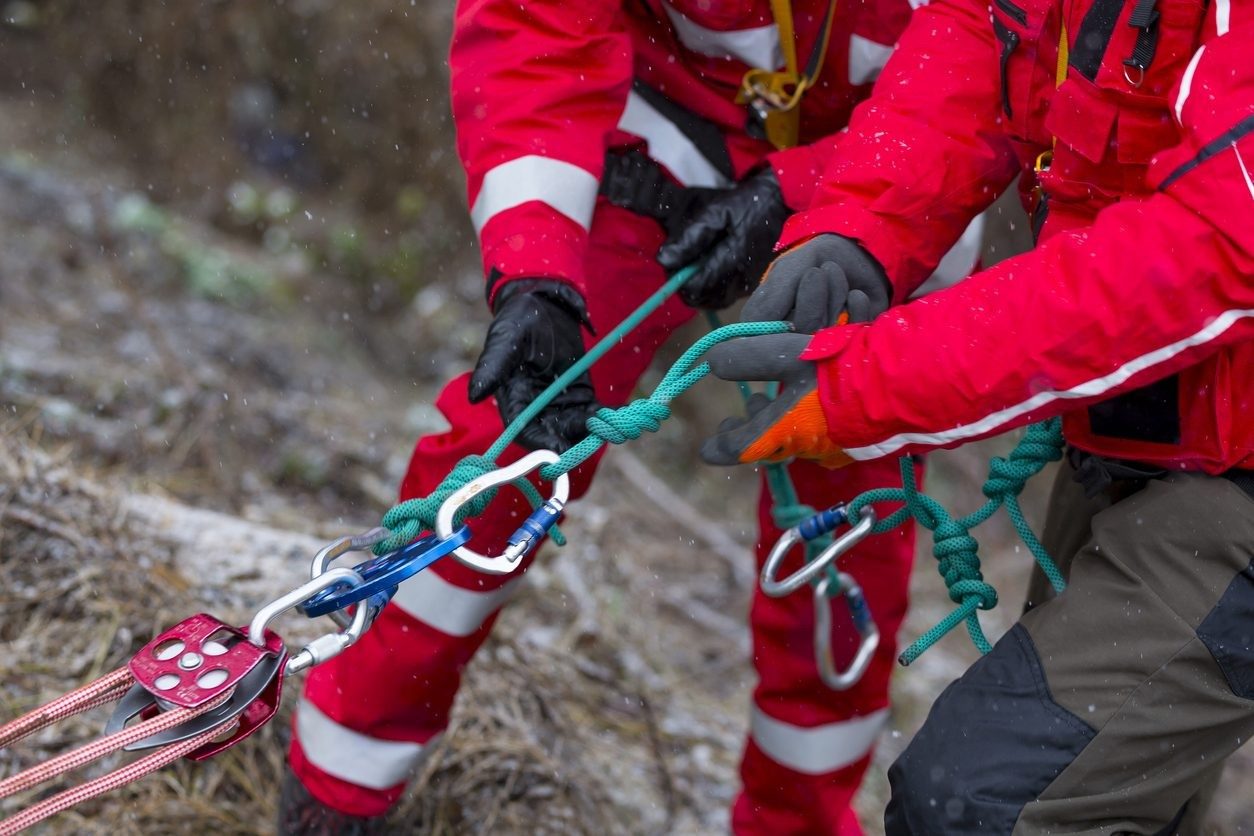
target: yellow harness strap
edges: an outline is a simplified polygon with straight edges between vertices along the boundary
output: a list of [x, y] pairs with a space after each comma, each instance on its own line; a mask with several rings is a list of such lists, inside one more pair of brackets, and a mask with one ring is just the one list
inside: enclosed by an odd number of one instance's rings
[[803, 72], [798, 66], [795, 34], [790, 0], [770, 0], [785, 61], [784, 70], [760, 68], [751, 69], [743, 76], [741, 87], [736, 99], [737, 103], [750, 105], [763, 123], [767, 140], [778, 149], [794, 147], [799, 141], [800, 113], [799, 105], [805, 91], [814, 83], [821, 69], [828, 46], [838, 0], [830, 0], [820, 38], [811, 55], [808, 65]]
[[[1060, 36], [1058, 48], [1058, 56], [1055, 76], [1056, 88], [1061, 86], [1067, 78], [1069, 61], [1069, 44], [1065, 16], [1060, 24]], [[1053, 147], [1056, 147], [1057, 137], [1052, 137], [1052, 148], [1038, 155], [1035, 164], [1035, 170], [1038, 174], [1047, 169], [1052, 161], [1053, 153]], [[1060, 10], [1060, 14], [1065, 14], [1065, 10]], [[1037, 190], [1041, 189], [1038, 183]]]

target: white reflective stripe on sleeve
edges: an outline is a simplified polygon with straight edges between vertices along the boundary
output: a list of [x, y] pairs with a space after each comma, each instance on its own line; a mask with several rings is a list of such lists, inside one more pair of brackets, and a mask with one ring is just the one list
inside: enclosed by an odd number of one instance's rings
[[891, 45], [884, 45], [855, 34], [850, 38], [849, 69], [849, 80], [852, 85], [861, 85], [874, 81], [877, 77], [895, 48]]
[[949, 430], [935, 433], [902, 433], [877, 444], [843, 451], [856, 460], [868, 460], [894, 454], [907, 445], [916, 444], [935, 446], [958, 442], [993, 432], [1004, 425], [1055, 400], [1099, 397], [1139, 373], [1168, 360], [1185, 350], [1211, 342], [1241, 319], [1254, 317], [1254, 309], [1227, 310], [1193, 335], [1128, 361], [1109, 374], [1086, 382], [1067, 390], [1041, 392], [1025, 401], [992, 414], [978, 421]]
[[424, 744], [377, 739], [352, 730], [332, 720], [308, 700], [301, 698], [296, 707], [296, 732], [301, 748], [310, 762], [322, 772], [352, 784], [374, 790], [385, 790], [404, 782], [419, 766], [436, 739]]
[[485, 621], [509, 599], [522, 581], [521, 577], [510, 581], [492, 592], [478, 592], [457, 587], [431, 571], [424, 571], [402, 583], [392, 600], [393, 604], [415, 619], [448, 635], [458, 637], [469, 636], [480, 628]]
[[980, 256], [983, 243], [985, 217], [982, 213], [971, 222], [960, 238], [942, 259], [931, 276], [913, 293], [912, 299], [955, 284], [970, 275]]
[[750, 733], [757, 746], [775, 762], [794, 771], [809, 775], [819, 775], [845, 767], [861, 759], [871, 750], [887, 720], [890, 711], [885, 709], [841, 722], [812, 727], [796, 726], [770, 717], [756, 705], [752, 708]]
[[1217, 35], [1222, 36], [1228, 33], [1230, 26], [1230, 4], [1229, 0], [1216, 0], [1215, 5], [1216, 25]]
[[682, 185], [689, 187], [727, 188], [732, 185], [731, 181], [726, 177], [704, 157], [693, 142], [674, 124], [633, 91], [629, 94], [626, 106], [618, 125], [621, 130], [636, 135], [646, 141], [650, 157], [667, 168]]
[[574, 221], [587, 230], [590, 226], [598, 191], [598, 181], [592, 174], [577, 165], [538, 155], [529, 155], [505, 162], [487, 171], [471, 211], [471, 218], [477, 234], [498, 213], [531, 201], [540, 201]]
[[1246, 185], [1252, 199], [1254, 199], [1254, 182], [1237, 145], [1236, 140], [1232, 144], [1232, 149], [1236, 157]]
[[672, 7], [668, 2], [663, 6], [681, 43], [690, 50], [701, 55], [718, 58], [736, 58], [750, 67], [775, 70], [785, 65], [777, 25], [773, 24], [746, 29], [722, 31], [708, 28], [697, 23]]
[[1196, 68], [1205, 49], [1203, 45], [1193, 56], [1182, 77], [1179, 93], [1174, 108], [1178, 123], [1182, 123], [1182, 110], [1191, 91], [1191, 87]]

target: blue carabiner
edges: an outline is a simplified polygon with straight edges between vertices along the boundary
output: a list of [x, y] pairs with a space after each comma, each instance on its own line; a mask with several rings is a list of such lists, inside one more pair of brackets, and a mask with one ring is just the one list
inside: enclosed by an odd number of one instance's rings
[[320, 592], [299, 606], [299, 610], [308, 617], [314, 618], [332, 613], [362, 602], [376, 614], [392, 599], [400, 584], [469, 541], [471, 534], [470, 529], [464, 525], [444, 539], [432, 534], [425, 536], [397, 550], [359, 564], [354, 569], [364, 581], [356, 586], [338, 584]]

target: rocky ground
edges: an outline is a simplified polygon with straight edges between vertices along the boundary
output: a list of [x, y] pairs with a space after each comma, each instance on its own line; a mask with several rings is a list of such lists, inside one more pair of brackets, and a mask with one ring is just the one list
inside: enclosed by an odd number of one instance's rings
[[[118, 664], [161, 627], [201, 608], [237, 620], [299, 577], [318, 542], [374, 525], [390, 504], [414, 436], [440, 426], [431, 404], [439, 381], [471, 362], [483, 323], [478, 282], [469, 261], [454, 262], [399, 310], [369, 314], [359, 291], [326, 267], [324, 230], [343, 221], [341, 209], [257, 176], [235, 184], [219, 203], [270, 214], [260, 237], [225, 229], [201, 199], [157, 200], [108, 140], [67, 142], [55, 116], [25, 98], [0, 98], [0, 683], [0, 718], [11, 716]], [[744, 618], [751, 586], [752, 480], [692, 468], [692, 446], [735, 393], [715, 392], [689, 402], [662, 432], [612, 453], [595, 490], [570, 513], [571, 547], [547, 553], [469, 671], [452, 730], [394, 819], [397, 832], [714, 833], [724, 830], [752, 680]], [[184, 764], [49, 823], [47, 833], [268, 833], [287, 726], [277, 721], [265, 733], [207, 765]], [[897, 678], [895, 713], [859, 806], [872, 833], [886, 794], [883, 767], [910, 737], [936, 693], [974, 657], [964, 639], [954, 635]], [[958, 512], [976, 505], [986, 457], [1010, 444], [1000, 440], [934, 459], [928, 485]], [[996, 636], [1010, 624], [1029, 562], [1001, 520], [987, 527], [986, 564], [1006, 603], [985, 620]], [[1216, 807], [1215, 833], [1247, 833], [1254, 810], [1243, 752]], [[93, 735], [98, 715], [0, 753], [0, 775]], [[926, 552], [921, 552], [907, 637], [918, 635], [946, 612], [949, 605]], [[311, 629], [290, 617], [281, 627], [299, 638]], [[695, 336], [679, 335], [670, 355]], [[1026, 503], [1039, 511], [1039, 487]]]

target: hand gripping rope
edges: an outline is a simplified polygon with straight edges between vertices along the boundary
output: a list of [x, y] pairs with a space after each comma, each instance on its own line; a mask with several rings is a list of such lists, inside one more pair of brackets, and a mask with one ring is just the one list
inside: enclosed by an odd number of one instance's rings
[[[107, 774], [37, 802], [0, 823], [0, 836], [8, 836], [78, 803], [138, 779], [182, 757], [200, 761], [239, 743], [275, 716], [286, 677], [331, 659], [359, 640], [403, 581], [449, 554], [484, 573], [514, 572], [547, 533], [561, 546], [565, 540], [556, 525], [570, 493], [568, 474], [607, 443], [620, 444], [656, 430], [670, 415], [670, 402], [710, 373], [701, 356], [720, 341], [792, 330], [787, 322], [740, 323], [716, 328], [684, 352], [651, 395], [618, 409], [603, 408], [588, 420], [589, 436], [562, 455], [539, 450], [502, 469], [494, 463], [530, 420], [686, 282], [696, 266], [681, 269], [542, 393], [482, 455], [464, 458], [429, 496], [400, 503], [385, 514], [382, 527], [329, 543], [313, 558], [309, 581], [262, 607], [244, 629], [202, 613], [177, 624], [140, 649], [127, 665], [0, 727], [0, 747], [8, 746], [58, 721], [115, 701], [120, 702], [100, 739], [0, 781], [0, 798], [28, 789], [120, 750], [155, 751]], [[901, 459], [903, 487], [867, 491], [850, 502], [820, 512], [801, 504], [783, 464], [765, 466], [776, 524], [785, 531], [764, 565], [761, 582], [766, 595], [787, 595], [810, 583], [815, 603], [815, 654], [820, 676], [832, 689], [845, 690], [861, 679], [880, 638], [858, 583], [836, 567], [840, 557], [864, 538], [914, 519], [934, 533], [934, 553], [956, 609], [900, 655], [907, 665], [963, 620], [978, 649], [989, 650], [976, 612], [996, 605], [996, 592], [980, 575], [976, 541], [968, 531], [1005, 506], [1019, 533], [1058, 591], [1064, 580], [1026, 523], [1017, 499], [1027, 479], [1062, 454], [1060, 421], [1032, 426], [1008, 459], [993, 459], [984, 491], [989, 501], [977, 512], [955, 521], [935, 500], [917, 491], [912, 460]], [[505, 483], [521, 489], [535, 508], [498, 556], [481, 555], [467, 546], [471, 534], [464, 521], [482, 513]], [[329, 616], [340, 629], [320, 636], [292, 656], [269, 623], [294, 607], [310, 617]], [[840, 595], [862, 640], [850, 666], [840, 671], [832, 660], [830, 598]], [[786, 579], [776, 578], [783, 559], [794, 546], [805, 544], [807, 565]], [[338, 557], [372, 548], [375, 556], [351, 568], [330, 566]], [[526, 477], [533, 473], [555, 484], [546, 501]], [[878, 522], [872, 504], [900, 501], [904, 506]], [[849, 530], [833, 539], [832, 533], [853, 520]]]

